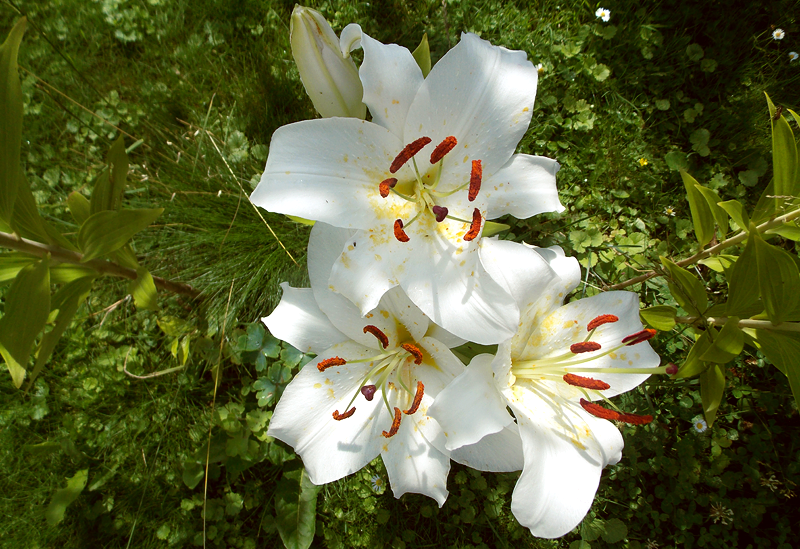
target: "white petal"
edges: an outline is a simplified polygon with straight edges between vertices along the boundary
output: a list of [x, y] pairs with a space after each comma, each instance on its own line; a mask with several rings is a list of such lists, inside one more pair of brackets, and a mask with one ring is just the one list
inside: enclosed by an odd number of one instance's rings
[[511, 404], [518, 421], [525, 459], [523, 471], [512, 495], [512, 512], [521, 524], [529, 528], [535, 537], [556, 538], [564, 535], [577, 526], [587, 513], [595, 496], [602, 470], [606, 465], [615, 463], [620, 459], [623, 442], [621, 435], [612, 423], [589, 415], [576, 404], [565, 401], [554, 401], [541, 394], [528, 393], [524, 401]]
[[476, 356], [462, 374], [456, 378], [440, 393], [436, 395], [434, 403], [428, 411], [428, 415], [434, 418], [440, 425], [446, 438], [445, 448], [452, 451], [458, 448], [476, 443], [486, 436], [500, 431], [514, 421], [506, 409], [506, 401], [497, 389], [492, 373], [492, 355], [485, 354]]
[[394, 495], [397, 499], [407, 492], [424, 494], [436, 500], [441, 508], [449, 494], [446, 487], [450, 464], [449, 457], [442, 453], [426, 440], [416, 428], [412, 417], [404, 416], [399, 432], [381, 445], [381, 453]]
[[500, 472], [509, 472], [518, 471], [523, 468], [524, 458], [521, 439], [516, 423], [512, 423], [499, 432], [488, 435], [475, 444], [464, 446], [452, 451], [450, 455], [451, 459], [459, 463], [481, 471]]
[[304, 353], [312, 352], [318, 354], [332, 346], [348, 339], [343, 333], [336, 329], [325, 314], [318, 307], [311, 289], [298, 289], [290, 287], [285, 281], [281, 286], [283, 290], [283, 295], [279, 304], [269, 316], [261, 319], [274, 337], [287, 342]]
[[360, 393], [354, 403], [356, 410], [355, 415], [340, 421], [333, 420], [332, 413], [336, 410], [343, 413], [367, 372], [370, 363], [349, 364], [329, 368], [321, 373], [316, 367], [321, 360], [337, 356], [350, 360], [372, 356], [375, 351], [351, 342], [346, 342], [334, 346], [304, 367], [287, 387], [276, 407], [268, 429], [268, 435], [279, 439], [290, 445], [300, 455], [313, 483], [319, 485], [331, 482], [359, 470], [377, 456], [385, 439], [381, 434], [391, 423], [391, 419], [381, 399], [377, 397], [369, 403]]
[[360, 46], [364, 51], [364, 59], [358, 72], [364, 88], [363, 102], [368, 106], [373, 118], [373, 122], [386, 128], [398, 137], [402, 137], [407, 114], [412, 102], [424, 80], [421, 70], [408, 49], [394, 44], [383, 44], [363, 33], [357, 24], [350, 24], [342, 32], [343, 47], [349, 47], [348, 51]]
[[435, 323], [429, 322], [428, 330], [425, 335], [437, 340], [449, 348], [453, 348], [458, 347], [466, 343], [467, 339], [460, 338], [454, 335]]
[[496, 173], [483, 183], [480, 192], [489, 198], [488, 212], [492, 219], [508, 214], [523, 219], [545, 212], [564, 212], [564, 206], [560, 203], [556, 186], [556, 173], [560, 167], [556, 161], [545, 157], [516, 154]]
[[480, 259], [482, 264], [493, 279], [501, 283], [510, 292], [521, 311], [531, 305], [559, 277], [549, 264], [537, 250], [526, 245], [494, 238], [483, 238], [480, 243]]
[[264, 175], [249, 199], [256, 205], [269, 211], [298, 216], [328, 223], [336, 226], [367, 229], [372, 227], [397, 204], [400, 208], [407, 203], [393, 194], [384, 199], [379, 194], [379, 183], [390, 176], [389, 166], [402, 146], [398, 138], [376, 124], [351, 118], [330, 118], [303, 121], [281, 127], [273, 134]]
[[457, 137], [458, 146], [445, 158], [443, 178], [469, 180], [470, 166], [462, 157], [472, 160], [482, 160], [483, 176], [488, 180], [506, 164], [529, 125], [537, 86], [538, 72], [527, 59], [525, 53], [492, 45], [472, 34], [462, 34], [461, 41], [437, 62], [419, 90], [409, 111], [403, 135], [405, 143], [424, 135], [432, 139], [431, 148], [450, 135]]

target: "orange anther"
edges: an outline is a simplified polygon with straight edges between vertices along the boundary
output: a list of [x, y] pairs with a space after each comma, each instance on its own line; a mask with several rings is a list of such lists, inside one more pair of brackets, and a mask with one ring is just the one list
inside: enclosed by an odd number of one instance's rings
[[401, 242], [408, 242], [410, 237], [406, 234], [403, 229], [403, 223], [401, 219], [397, 219], [394, 223], [394, 235], [397, 240]]
[[424, 386], [422, 382], [418, 380], [415, 396], [411, 406], [408, 410], [404, 410], [404, 413], [408, 415], [414, 414], [418, 409], [424, 394]]
[[356, 408], [354, 407], [349, 410], [343, 414], [339, 414], [338, 410], [334, 411], [332, 415], [335, 420], [340, 421], [348, 418], [352, 416], [355, 412]]
[[474, 201], [480, 191], [482, 176], [482, 167], [481, 160], [473, 160], [472, 163], [468, 196], [468, 201]]
[[575, 386], [595, 390], [605, 390], [610, 388], [610, 385], [603, 381], [568, 373], [563, 376], [564, 381], [569, 384]]
[[576, 354], [595, 351], [600, 349], [601, 347], [600, 343], [590, 341], [586, 341], [573, 344], [570, 347], [570, 351]]
[[379, 183], [379, 190], [381, 197], [385, 198], [388, 197], [391, 188], [395, 186], [398, 180], [395, 178], [389, 178]]
[[588, 323], [587, 327], [587, 331], [591, 331], [604, 324], [617, 322], [619, 319], [616, 315], [610, 314], [603, 314], [598, 316]]
[[580, 405], [589, 413], [599, 418], [611, 420], [620, 420], [622, 414], [616, 411], [605, 408], [581, 398], [580, 401]]
[[325, 371], [326, 369], [334, 366], [338, 366], [346, 364], [346, 360], [340, 357], [337, 356], [320, 361], [317, 365], [318, 370], [321, 372]]
[[396, 173], [403, 165], [423, 148], [431, 142], [430, 137], [422, 137], [405, 146], [403, 150], [399, 153], [393, 161], [389, 169], [390, 173]]
[[364, 334], [369, 333], [376, 337], [379, 341], [384, 349], [388, 348], [389, 342], [388, 337], [380, 329], [373, 325], [368, 325], [363, 328]]
[[624, 413], [620, 415], [619, 421], [631, 424], [638, 425], [648, 424], [653, 421], [653, 416], [649, 415], [640, 415], [634, 414]]
[[394, 411], [394, 417], [389, 431], [383, 431], [382, 434], [384, 437], [389, 438], [393, 436], [397, 433], [399, 429], [402, 416], [399, 408], [395, 406]]
[[430, 159], [430, 164], [435, 164], [438, 162], [457, 145], [457, 139], [453, 136], [448, 136], [440, 143], [436, 147], [432, 153]]
[[423, 354], [421, 350], [413, 344], [409, 343], [404, 343], [400, 346], [411, 354], [414, 358], [414, 363], [418, 365], [422, 363], [423, 358]]
[[480, 232], [481, 228], [481, 223], [482, 221], [479, 209], [475, 208], [473, 212], [473, 218], [471, 223], [470, 228], [467, 233], [463, 237], [465, 241], [472, 241], [477, 237]]
[[657, 334], [656, 330], [652, 329], [644, 329], [644, 330], [628, 336], [622, 339], [622, 343], [631, 346], [646, 341], [652, 338]]

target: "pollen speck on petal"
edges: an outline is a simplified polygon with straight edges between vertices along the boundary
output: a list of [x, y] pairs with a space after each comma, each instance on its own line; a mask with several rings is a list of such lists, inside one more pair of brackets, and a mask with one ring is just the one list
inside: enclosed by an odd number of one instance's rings
[[424, 386], [421, 381], [417, 381], [417, 384], [415, 396], [411, 406], [408, 410], [404, 410], [404, 414], [410, 415], [414, 414], [418, 409], [424, 395]]
[[575, 354], [590, 352], [595, 351], [601, 349], [601, 345], [599, 343], [590, 341], [586, 341], [573, 344], [570, 347], [570, 351]]
[[388, 336], [378, 328], [373, 325], [368, 325], [363, 328], [363, 333], [369, 333], [378, 339], [384, 349], [388, 347], [389, 343]]
[[331, 358], [320, 361], [317, 365], [318, 370], [321, 372], [325, 371], [326, 369], [334, 366], [338, 366], [346, 364], [346, 360], [340, 357], [336, 356]]
[[340, 421], [348, 418], [352, 416], [355, 412], [356, 408], [354, 407], [349, 410], [343, 414], [340, 414], [338, 410], [334, 411], [332, 415], [332, 416], [335, 420]]
[[430, 164], [435, 164], [438, 162], [457, 145], [457, 139], [453, 136], [448, 136], [440, 143], [436, 147], [432, 153], [430, 159]]
[[397, 240], [401, 242], [408, 242], [410, 237], [406, 234], [403, 229], [403, 223], [401, 219], [397, 219], [394, 223], [394, 235]]
[[610, 388], [609, 384], [603, 381], [568, 373], [563, 376], [565, 382], [571, 385], [584, 388], [596, 390], [605, 390]]
[[403, 165], [423, 148], [431, 142], [430, 137], [422, 137], [405, 146], [404, 148], [393, 161], [389, 169], [390, 173], [396, 173]]
[[468, 201], [474, 201], [480, 191], [482, 176], [482, 164], [481, 160], [473, 160], [472, 163], [468, 196]]
[[379, 185], [379, 190], [381, 197], [385, 198], [388, 197], [391, 188], [395, 186], [398, 180], [395, 178], [389, 178], [382, 181]]
[[480, 232], [481, 228], [482, 220], [479, 209], [475, 208], [473, 212], [473, 218], [471, 223], [470, 228], [467, 233], [463, 237], [465, 241], [472, 241], [477, 237]]
[[400, 346], [411, 354], [414, 358], [414, 363], [418, 365], [422, 363], [423, 358], [423, 354], [421, 350], [413, 344], [409, 343], [404, 343]]
[[399, 408], [394, 406], [394, 417], [389, 431], [383, 431], [382, 434], [384, 437], [389, 438], [393, 436], [398, 432], [400, 425], [402, 416]]
[[595, 329], [604, 324], [617, 322], [619, 319], [616, 315], [610, 314], [603, 314], [598, 316], [588, 323], [587, 327], [587, 331], [591, 331]]

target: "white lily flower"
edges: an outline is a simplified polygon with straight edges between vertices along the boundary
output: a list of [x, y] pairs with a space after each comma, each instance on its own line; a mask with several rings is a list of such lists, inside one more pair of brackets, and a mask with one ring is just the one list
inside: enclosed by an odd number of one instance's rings
[[529, 528], [536, 537], [559, 538], [574, 528], [588, 512], [597, 489], [602, 469], [620, 460], [623, 441], [619, 431], [609, 419], [639, 424], [648, 422], [653, 418], [610, 410], [591, 401], [607, 398], [632, 389], [653, 373], [675, 373], [677, 367], [658, 368], [659, 358], [646, 341], [655, 331], [643, 330], [639, 320], [637, 295], [629, 292], [610, 292], [561, 305], [566, 294], [580, 283], [580, 269], [575, 258], [566, 258], [560, 248], [528, 249], [526, 253], [546, 257], [552, 274], [538, 277], [546, 287], [544, 292], [533, 287], [522, 259], [507, 265], [507, 281], [522, 311], [520, 327], [514, 337], [500, 345], [497, 355], [477, 355], [463, 374], [439, 394], [429, 414], [437, 420], [446, 433], [448, 450], [474, 443], [486, 435], [506, 428], [516, 420], [523, 445], [524, 468], [512, 496], [512, 511], [521, 524]]
[[494, 46], [472, 34], [463, 34], [461, 42], [440, 60], [425, 79], [409, 50], [395, 45], [384, 45], [364, 34], [356, 24], [343, 29], [341, 44], [346, 49], [360, 45], [365, 51], [360, 75], [364, 88], [364, 101], [372, 112], [373, 122], [339, 118], [298, 122], [278, 129], [273, 136], [265, 172], [250, 201], [266, 210], [321, 221], [337, 227], [360, 230], [335, 263], [328, 279], [329, 287], [354, 302], [364, 314], [376, 307], [383, 293], [398, 284], [431, 321], [460, 336], [479, 343], [496, 343], [512, 336], [519, 320], [519, 312], [507, 289], [490, 276], [480, 254], [481, 233], [487, 220], [509, 214], [523, 218], [547, 211], [562, 211], [554, 182], [558, 164], [553, 159], [513, 153], [531, 119], [538, 74], [524, 53]]
[[312, 482], [319, 485], [337, 480], [362, 468], [378, 455], [382, 456], [394, 494], [398, 497], [407, 492], [422, 493], [435, 499], [441, 507], [447, 496], [446, 484], [450, 458], [473, 467], [495, 471], [518, 471], [522, 465], [521, 442], [515, 426], [499, 431], [476, 444], [452, 452], [446, 449], [442, 430], [426, 411], [442, 389], [466, 369], [449, 348], [465, 342], [435, 325], [397, 288], [388, 291], [375, 309], [363, 317], [355, 306], [345, 298], [328, 290], [325, 283], [332, 264], [353, 232], [317, 223], [312, 231], [315, 236], [309, 248], [309, 271], [312, 289], [294, 289], [283, 283], [284, 295], [278, 307], [263, 320], [272, 334], [305, 352], [319, 355], [302, 369], [287, 387], [277, 405], [269, 425], [268, 434], [289, 444], [301, 456]]
[[362, 100], [363, 88], [358, 75], [358, 70], [349, 55], [342, 54], [338, 38], [322, 14], [313, 9], [296, 5], [292, 13], [290, 24], [290, 40], [292, 54], [298, 68], [302, 82], [317, 111], [324, 117], [352, 117], [362, 119], [366, 118], [366, 107]]

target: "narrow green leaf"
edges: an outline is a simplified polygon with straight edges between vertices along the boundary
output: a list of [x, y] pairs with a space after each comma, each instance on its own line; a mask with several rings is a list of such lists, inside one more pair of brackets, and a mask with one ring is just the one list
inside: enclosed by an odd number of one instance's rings
[[725, 378], [723, 365], [713, 364], [707, 370], [700, 374], [700, 381], [701, 399], [705, 418], [709, 427], [713, 425], [717, 411], [721, 402], [725, 387]]
[[792, 116], [794, 119], [797, 125], [800, 126], [800, 117], [796, 112], [791, 109], [786, 109]]
[[677, 313], [676, 308], [662, 305], [640, 310], [640, 315], [643, 321], [657, 330], [668, 331], [672, 329], [675, 325], [675, 317]]
[[[764, 241], [759, 235], [755, 234], [754, 240], [758, 273], [758, 286], [765, 309], [771, 322], [778, 324], [786, 320], [788, 313], [797, 307], [800, 302], [800, 272], [797, 265], [790, 254], [783, 250]], [[751, 224], [751, 234], [756, 232], [754, 226]]]
[[662, 264], [666, 267], [670, 278], [668, 282], [669, 289], [673, 296], [683, 309], [694, 316], [698, 316], [704, 312], [708, 306], [708, 301], [704, 284], [687, 270], [674, 263], [665, 257], [661, 257]]
[[722, 209], [718, 204], [721, 200], [717, 192], [709, 188], [704, 187], [698, 184], [697, 183], [696, 188], [704, 198], [718, 227], [719, 227], [724, 236], [728, 230], [728, 217], [725, 210]]
[[133, 296], [136, 307], [140, 309], [144, 309], [154, 311], [158, 311], [157, 291], [151, 274], [145, 269], [141, 267], [137, 270], [137, 279], [131, 280], [129, 285], [131, 295]]
[[727, 254], [718, 254], [720, 255], [711, 256], [698, 261], [699, 263], [708, 267], [716, 272], [725, 273], [727, 277], [729, 271], [733, 266], [738, 258], [739, 257]]
[[26, 177], [22, 173], [17, 193], [11, 225], [18, 234], [25, 238], [48, 244], [57, 245], [70, 250], [75, 250], [75, 247], [47, 222], [40, 215], [37, 206]]
[[775, 195], [774, 188], [774, 179], [771, 179], [758, 201], [751, 216], [751, 222], [757, 225], [775, 216], [776, 212], [776, 200], [770, 197]]
[[728, 214], [734, 222], [738, 225], [740, 229], [749, 230], [750, 219], [743, 205], [737, 200], [728, 200], [730, 201], [719, 202], [718, 206]]
[[287, 213], [286, 217], [293, 221], [298, 223], [307, 225], [312, 226], [316, 223], [316, 221], [296, 216], [288, 215]]
[[796, 242], [800, 240], [800, 227], [797, 226], [796, 222], [788, 222], [790, 223], [785, 223], [779, 227], [765, 231], [765, 234], [776, 234], [781, 236], [785, 238]]
[[21, 270], [6, 293], [5, 300], [5, 313], [0, 322], [0, 351], [7, 364], [15, 386], [19, 388], [24, 380], [26, 368], [36, 336], [41, 332], [45, 325], [50, 311], [49, 259], [45, 258], [40, 261]]
[[423, 77], [427, 77], [432, 67], [427, 33], [425, 33], [419, 45], [412, 53], [412, 55], [422, 71]]
[[687, 378], [696, 376], [708, 368], [708, 364], [700, 360], [700, 356], [711, 346], [711, 341], [708, 331], [702, 333], [696, 341], [692, 348], [689, 352], [685, 361], [681, 366], [675, 376], [677, 378]]
[[50, 272], [51, 284], [67, 284], [84, 277], [95, 276], [98, 274], [95, 270], [89, 267], [81, 265], [66, 263], [51, 265]]
[[163, 207], [154, 209], [124, 210], [119, 211], [107, 210], [98, 212], [90, 216], [80, 228], [78, 239], [79, 245], [84, 254], [83, 262], [103, 256], [121, 248], [137, 233], [146, 228], [163, 212]]
[[785, 118], [781, 115], [775, 119], [776, 110], [767, 94], [772, 130], [773, 166], [775, 194], [779, 196], [795, 196], [797, 191], [797, 148], [791, 128]]
[[91, 208], [89, 200], [77, 191], [73, 191], [67, 198], [67, 205], [74, 219], [79, 226], [82, 225], [91, 214]]
[[292, 471], [285, 471], [276, 488], [275, 499], [276, 519], [278, 531], [286, 549], [307, 549], [313, 541], [316, 523], [316, 500], [320, 487], [311, 483], [304, 468], [300, 468]]
[[0, 218], [7, 224], [11, 224], [21, 174], [20, 153], [22, 133], [23, 101], [17, 62], [20, 45], [28, 20], [24, 17], [17, 21], [4, 42], [0, 47], [0, 119], [2, 123], [0, 127]]
[[800, 334], [795, 333], [755, 329], [757, 343], [764, 355], [782, 372], [787, 376], [791, 390], [798, 407], [800, 407], [800, 363], [797, 358], [800, 354]]
[[38, 261], [38, 258], [17, 252], [6, 253], [0, 254], [0, 286], [4, 285], [9, 282], [15, 279], [19, 272], [24, 268]]
[[136, 256], [131, 247], [130, 243], [127, 243], [126, 245], [112, 253], [111, 256], [116, 263], [134, 270], [139, 270], [140, 265]]
[[90, 206], [91, 215], [106, 210], [119, 210], [126, 184], [129, 165], [129, 161], [125, 150], [123, 137], [120, 135], [109, 150], [106, 158], [108, 167], [97, 179], [93, 188]]
[[507, 230], [510, 229], [510, 225], [502, 223], [490, 221], [486, 221], [483, 228], [481, 235], [488, 238], [495, 235]]
[[744, 343], [744, 335], [742, 331], [738, 326], [739, 321], [739, 317], [729, 317], [720, 332], [713, 338], [713, 342], [700, 357], [700, 361], [724, 364], [732, 360], [741, 353]]
[[758, 277], [758, 272], [755, 247], [755, 236], [752, 232], [748, 237], [746, 246], [736, 262], [728, 279], [729, 290], [726, 315], [747, 318], [761, 311], [763, 307], [759, 304]]
[[88, 469], [79, 470], [73, 477], [67, 479], [67, 486], [56, 491], [45, 513], [47, 521], [50, 526], [55, 526], [63, 520], [67, 507], [76, 500], [86, 485], [88, 478]]
[[697, 188], [698, 184], [696, 180], [684, 170], [680, 170], [680, 174], [682, 178], [686, 191], [692, 217], [695, 235], [701, 246], [704, 246], [710, 242], [714, 236], [714, 219], [711, 211], [703, 195]]

